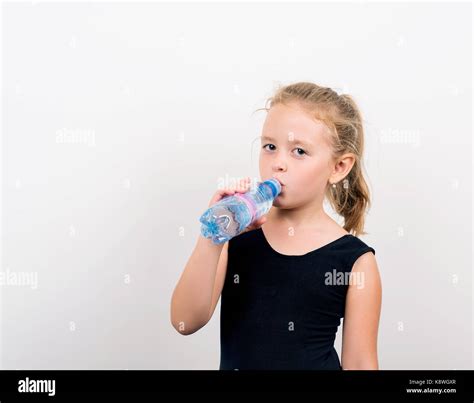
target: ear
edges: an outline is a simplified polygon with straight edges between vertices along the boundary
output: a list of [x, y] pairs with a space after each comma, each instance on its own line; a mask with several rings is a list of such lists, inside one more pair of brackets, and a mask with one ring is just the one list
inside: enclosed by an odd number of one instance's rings
[[355, 162], [355, 156], [351, 153], [347, 153], [338, 158], [335, 162], [332, 173], [329, 179], [329, 184], [337, 183], [344, 179], [348, 175], [352, 168]]

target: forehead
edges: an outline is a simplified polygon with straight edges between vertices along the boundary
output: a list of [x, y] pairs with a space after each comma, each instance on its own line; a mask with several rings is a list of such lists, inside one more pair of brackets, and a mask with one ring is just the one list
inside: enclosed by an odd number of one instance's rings
[[277, 139], [287, 138], [289, 136], [294, 136], [294, 138], [313, 144], [319, 144], [322, 142], [328, 142], [330, 133], [326, 125], [321, 121], [312, 116], [306, 111], [296, 104], [278, 104], [271, 107], [267, 114], [263, 127], [263, 136], [270, 136]]

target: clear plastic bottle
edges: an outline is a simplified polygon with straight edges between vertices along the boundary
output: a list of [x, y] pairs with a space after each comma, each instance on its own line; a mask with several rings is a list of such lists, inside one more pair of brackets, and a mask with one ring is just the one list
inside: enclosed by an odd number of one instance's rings
[[212, 239], [214, 244], [221, 244], [240, 234], [251, 224], [270, 210], [274, 199], [278, 196], [281, 191], [281, 184], [275, 179], [271, 179], [263, 182], [260, 182], [245, 193], [238, 193], [225, 197], [218, 202], [208, 208], [202, 215], [199, 220], [202, 224], [201, 229], [201, 233], [204, 237]]

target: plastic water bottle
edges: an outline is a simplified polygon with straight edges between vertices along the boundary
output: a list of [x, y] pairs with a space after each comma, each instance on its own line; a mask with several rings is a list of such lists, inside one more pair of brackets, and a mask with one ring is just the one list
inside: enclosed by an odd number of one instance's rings
[[268, 212], [273, 204], [273, 200], [278, 196], [281, 191], [281, 185], [275, 178], [259, 183], [255, 186], [245, 193], [238, 193], [226, 196], [219, 201], [208, 208], [202, 215], [199, 220], [202, 224], [201, 229], [201, 233], [204, 237], [212, 239], [214, 244], [221, 244], [226, 242], [235, 236], [241, 233], [252, 223]]

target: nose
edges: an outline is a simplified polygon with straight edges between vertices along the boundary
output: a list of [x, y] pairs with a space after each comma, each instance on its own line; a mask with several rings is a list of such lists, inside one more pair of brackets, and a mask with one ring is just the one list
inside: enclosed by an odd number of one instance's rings
[[275, 172], [286, 172], [287, 168], [287, 165], [285, 161], [280, 158], [279, 158], [275, 160], [272, 166], [272, 170]]

